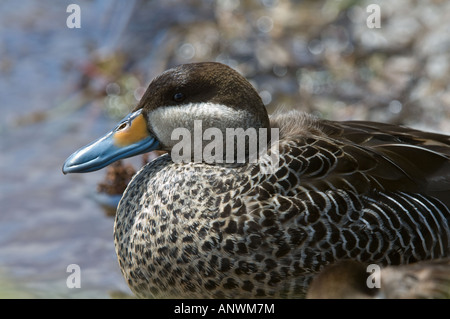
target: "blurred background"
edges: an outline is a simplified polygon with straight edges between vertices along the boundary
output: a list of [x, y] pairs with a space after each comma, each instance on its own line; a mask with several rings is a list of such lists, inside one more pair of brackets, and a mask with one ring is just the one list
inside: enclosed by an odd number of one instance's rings
[[[62, 163], [72, 152], [107, 132], [134, 107], [152, 78], [168, 68], [178, 64], [201, 61], [218, 61], [237, 69], [256, 87], [270, 113], [279, 107], [301, 109], [327, 119], [342, 120], [351, 119], [381, 121], [450, 134], [450, 2], [443, 0], [405, 0], [393, 1], [371, 0], [175, 0], [157, 1], [81, 0], [61, 1], [3, 0], [0, 6], [0, 298], [99, 298], [122, 297], [130, 293], [118, 269], [113, 242], [113, 218], [103, 206], [108, 201], [97, 192], [108, 182], [107, 169], [89, 174], [64, 176], [61, 171]], [[69, 264], [78, 264], [81, 270], [81, 288], [69, 289], [66, 284]], [[81, 12], [81, 28], [67, 28], [66, 21], [71, 13], [65, 11], [71, 2], [79, 5]], [[366, 11], [372, 3], [380, 7], [380, 28], [368, 28], [367, 20], [373, 12]], [[126, 161], [128, 174], [142, 165], [142, 158]]]

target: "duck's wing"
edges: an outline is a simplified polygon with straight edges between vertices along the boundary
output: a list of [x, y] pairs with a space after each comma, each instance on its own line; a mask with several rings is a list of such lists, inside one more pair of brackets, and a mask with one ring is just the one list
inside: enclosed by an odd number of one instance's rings
[[[332, 122], [313, 119], [309, 117], [290, 115], [272, 120], [272, 127], [280, 127], [279, 152], [279, 163], [273, 173], [263, 175], [256, 165], [250, 176], [254, 187], [243, 187], [243, 190], [250, 189], [245, 199], [246, 209], [263, 226], [261, 231], [267, 238], [267, 233], [284, 238], [285, 244], [275, 245], [279, 250], [274, 255], [281, 255], [290, 249], [302, 251], [299, 258], [304, 269], [318, 271], [321, 265], [343, 259], [352, 259], [383, 264], [397, 264], [448, 256], [450, 244], [450, 165], [448, 137], [437, 134], [423, 133], [427, 140], [420, 142], [421, 132], [393, 126], [386, 126], [365, 122]], [[277, 237], [275, 242], [284, 243]]]
[[341, 122], [322, 120], [297, 111], [292, 111], [287, 113], [277, 114], [271, 117], [271, 126], [280, 129], [281, 160], [293, 161], [292, 165], [295, 170], [299, 160], [302, 167], [300, 172], [305, 183], [323, 190], [334, 188], [346, 188], [353, 186], [358, 193], [363, 194], [371, 190], [379, 190], [391, 192], [399, 191], [424, 194], [434, 196], [450, 207], [450, 136], [417, 130], [401, 126], [365, 121], [347, 121]]
[[416, 130], [405, 127], [380, 123], [357, 121], [338, 122], [326, 121], [320, 121], [319, 125], [325, 136], [324, 139], [330, 146], [334, 144], [344, 153], [341, 157], [343, 164], [354, 161], [359, 164], [353, 167], [354, 171], [359, 171], [375, 182], [383, 189], [389, 191], [401, 191], [419, 193], [434, 196], [450, 207], [450, 136]]

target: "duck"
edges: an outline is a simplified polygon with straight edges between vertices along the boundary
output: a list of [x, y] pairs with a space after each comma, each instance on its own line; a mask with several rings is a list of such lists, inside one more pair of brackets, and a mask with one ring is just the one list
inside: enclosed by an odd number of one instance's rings
[[404, 265], [392, 265], [384, 267], [380, 267], [377, 265], [366, 265], [355, 260], [342, 260], [327, 266], [317, 275], [313, 278], [311, 283], [308, 288], [307, 299], [450, 299], [450, 258], [441, 259], [427, 260]]
[[311, 280], [327, 266], [346, 260], [383, 266], [402, 265], [448, 257], [450, 252], [450, 137], [444, 134], [423, 131], [397, 125], [364, 121], [335, 121], [319, 118], [298, 110], [269, 114], [257, 91], [244, 76], [229, 66], [216, 62], [199, 62], [179, 65], [164, 72], [152, 80], [139, 103], [112, 131], [70, 155], [62, 166], [63, 173], [83, 173], [98, 170], [118, 160], [156, 150], [167, 152], [141, 168], [133, 177], [123, 194], [117, 209], [114, 228], [114, 242], [120, 268], [124, 278], [133, 293], [140, 298], [306, 298]]

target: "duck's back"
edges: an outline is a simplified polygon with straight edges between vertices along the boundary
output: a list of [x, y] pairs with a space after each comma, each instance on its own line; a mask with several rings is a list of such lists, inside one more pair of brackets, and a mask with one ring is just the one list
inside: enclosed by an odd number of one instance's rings
[[164, 297], [303, 297], [311, 277], [327, 264], [343, 259], [354, 259], [365, 263], [398, 264], [449, 256], [450, 141], [445, 136], [364, 122], [337, 122], [319, 121], [299, 113], [293, 113], [272, 119], [272, 127], [280, 127], [279, 166], [269, 174], [258, 164], [231, 167], [199, 163], [175, 164], [165, 155], [148, 164], [135, 177], [126, 190], [117, 213], [115, 232], [116, 248], [123, 273], [133, 291], [139, 296]]

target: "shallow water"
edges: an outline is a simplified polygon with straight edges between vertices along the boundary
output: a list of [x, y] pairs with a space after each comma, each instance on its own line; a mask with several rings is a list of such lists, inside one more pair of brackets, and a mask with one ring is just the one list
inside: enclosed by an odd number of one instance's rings
[[[82, 63], [88, 56], [87, 42], [96, 40], [98, 32], [92, 18], [103, 16], [102, 5], [107, 6], [104, 1], [78, 1], [84, 11], [81, 30], [67, 29], [66, 24], [68, 1], [1, 1], [0, 6], [0, 99], [0, 212], [0, 298], [109, 298], [109, 292], [117, 290], [129, 293], [117, 264], [113, 241], [113, 218], [106, 216], [103, 210], [91, 196], [95, 191], [96, 184], [104, 177], [104, 172], [82, 175], [64, 176], [61, 171], [62, 163], [74, 150], [110, 129], [115, 122], [102, 114], [101, 110], [80, 97], [77, 86], [80, 75], [76, 68], [68, 68], [67, 64]], [[71, 264], [79, 264], [81, 272], [81, 288], [67, 288], [66, 281], [69, 275], [66, 267]]]

